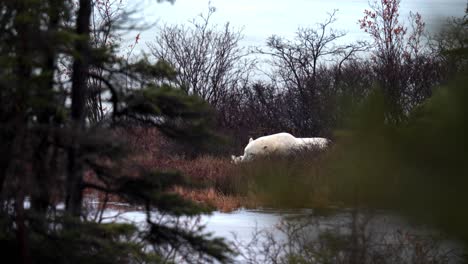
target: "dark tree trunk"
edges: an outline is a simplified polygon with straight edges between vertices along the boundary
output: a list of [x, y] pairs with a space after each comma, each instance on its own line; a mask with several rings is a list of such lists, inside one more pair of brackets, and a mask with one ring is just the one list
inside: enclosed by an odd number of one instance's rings
[[28, 235], [28, 230], [27, 230], [25, 213], [24, 208], [24, 196], [21, 190], [17, 195], [16, 204], [15, 202], [16, 215], [15, 219], [16, 227], [16, 235], [19, 248], [20, 261], [24, 264], [32, 263], [32, 258], [30, 254]]
[[[45, 46], [46, 57], [44, 63], [44, 71], [46, 75], [45, 87], [44, 88], [50, 91], [46, 95], [52, 94], [52, 96], [48, 96], [49, 103], [51, 104], [40, 110], [38, 117], [38, 122], [48, 129], [39, 129], [39, 138], [40, 138], [34, 160], [35, 174], [35, 180], [38, 187], [31, 200], [31, 208], [35, 210], [38, 213], [45, 215], [50, 202], [50, 192], [51, 176], [56, 174], [51, 170], [50, 163], [50, 154], [53, 150], [49, 143], [51, 136], [51, 131], [50, 126], [54, 126], [54, 120], [56, 98], [53, 97], [54, 79], [54, 75], [56, 68], [57, 53], [54, 45]], [[55, 42], [54, 35], [59, 27], [61, 9], [59, 1], [55, 0], [48, 0], [48, 14], [50, 18], [48, 28], [48, 38], [45, 40], [50, 43]]]
[[[31, 68], [30, 57], [31, 49], [30, 42], [31, 26], [19, 19], [14, 21], [13, 26], [17, 33], [17, 40], [15, 53], [16, 57], [16, 65], [14, 71], [16, 86], [16, 90], [13, 94], [12, 100], [17, 103], [9, 116], [6, 117], [7, 129], [6, 135], [1, 135], [8, 137], [3, 139], [5, 143], [5, 151], [0, 159], [0, 193], [2, 193], [4, 183], [10, 175], [14, 175], [13, 171], [18, 167], [18, 159], [22, 151], [22, 144], [26, 129], [25, 125], [26, 121], [25, 104], [29, 87], [29, 82], [31, 75]], [[16, 11], [16, 17], [24, 16], [28, 17], [28, 7], [24, 2], [20, 1], [9, 6], [13, 12]]]
[[[2, 183], [7, 178], [17, 183], [15, 207], [16, 211], [15, 220], [16, 228], [16, 235], [21, 263], [32, 263], [28, 238], [28, 231], [24, 209], [24, 205], [25, 189], [28, 188], [22, 160], [24, 157], [24, 149], [27, 144], [27, 129], [26, 125], [27, 121], [26, 112], [27, 106], [25, 105], [30, 91], [32, 67], [30, 59], [32, 54], [31, 37], [34, 30], [35, 22], [29, 23], [20, 19], [16, 19], [14, 26], [18, 34], [17, 36], [18, 40], [16, 54], [16, 64], [15, 74], [17, 89], [13, 99], [17, 102], [20, 102], [13, 113], [12, 127], [14, 132], [9, 157], [7, 168], [2, 179]], [[29, 17], [32, 15], [27, 4], [23, 1], [18, 1], [14, 7], [17, 12], [16, 17]]]
[[72, 126], [72, 142], [68, 152], [69, 159], [67, 180], [66, 183], [66, 210], [71, 215], [77, 217], [81, 215], [82, 192], [83, 172], [83, 165], [80, 159], [79, 137], [85, 129], [84, 110], [85, 112], [86, 91], [88, 75], [90, 50], [89, 44], [90, 28], [90, 19], [92, 7], [91, 0], [79, 0], [80, 5], [77, 16], [76, 25], [76, 32], [81, 38], [75, 43], [76, 54], [73, 65], [72, 82], [72, 104], [71, 108]]

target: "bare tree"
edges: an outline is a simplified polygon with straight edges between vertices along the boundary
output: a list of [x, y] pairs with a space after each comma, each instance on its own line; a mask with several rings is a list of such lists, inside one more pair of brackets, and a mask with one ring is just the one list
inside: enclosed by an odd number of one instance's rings
[[[91, 32], [91, 43], [92, 47], [98, 50], [108, 50], [116, 47], [116, 43], [120, 40], [116, 32], [116, 30], [120, 25], [122, 19], [126, 14], [124, 10], [124, 6], [121, 0], [105, 0], [101, 1], [92, 1], [93, 5], [90, 24]], [[92, 123], [100, 122], [108, 111], [103, 103], [103, 92], [106, 88], [102, 81], [103, 75], [103, 70], [98, 67], [91, 67], [90, 71], [100, 78], [89, 78], [88, 83], [89, 90], [86, 103], [87, 105], [87, 118]]]
[[260, 54], [265, 54], [273, 56], [272, 64], [279, 69], [274, 73], [280, 73], [284, 83], [293, 84], [301, 91], [305, 90], [309, 83], [316, 80], [318, 68], [326, 62], [330, 62], [333, 57], [338, 58], [340, 66], [348, 59], [352, 57], [356, 52], [365, 50], [367, 44], [362, 42], [352, 45], [336, 45], [337, 40], [345, 36], [346, 32], [334, 30], [331, 26], [337, 20], [336, 17], [337, 10], [333, 10], [325, 21], [317, 24], [316, 28], [299, 28], [293, 42], [274, 35], [268, 39], [267, 44], [270, 51], [258, 50]]
[[468, 2], [464, 17], [452, 17], [448, 19], [441, 30], [433, 36], [430, 43], [432, 52], [436, 55], [445, 67], [446, 72], [450, 74], [458, 73], [463, 70], [463, 66], [467, 64], [468, 60], [468, 56], [462, 51], [468, 49]]
[[362, 29], [373, 38], [373, 46], [372, 59], [375, 65], [374, 70], [377, 78], [385, 96], [388, 110], [387, 120], [396, 122], [401, 121], [408, 112], [415, 106], [431, 95], [431, 90], [438, 78], [437, 69], [433, 59], [429, 54], [428, 43], [425, 33], [425, 24], [420, 14], [416, 13], [410, 13], [410, 29], [399, 20], [399, 16], [400, 0], [376, 0], [370, 3], [371, 10], [365, 10], [363, 19], [359, 20]]
[[273, 67], [272, 80], [278, 79], [280, 89], [286, 90], [295, 99], [288, 105], [297, 107], [291, 108], [294, 125], [300, 133], [319, 134], [324, 132], [325, 128], [330, 121], [326, 120], [328, 100], [333, 96], [336, 87], [338, 87], [337, 78], [330, 78], [329, 73], [322, 74], [330, 69], [332, 65], [336, 64], [339, 73], [346, 62], [355, 57], [356, 53], [366, 50], [367, 44], [361, 41], [353, 44], [337, 44], [347, 33], [330, 28], [336, 20], [337, 10], [333, 10], [328, 16], [326, 20], [312, 28], [298, 28], [295, 39], [291, 41], [275, 35], [270, 37], [267, 42], [267, 50], [257, 49], [258, 53], [271, 56], [270, 63]]
[[193, 19], [189, 26], [183, 25], [164, 25], [159, 28], [160, 32], [152, 43], [147, 43], [155, 59], [167, 61], [179, 72], [176, 81], [187, 93], [197, 95], [208, 101], [213, 107], [218, 108], [228, 95], [228, 91], [244, 84], [248, 79], [253, 66], [253, 60], [247, 59], [248, 52], [238, 44], [243, 38], [241, 31], [234, 31], [228, 22], [221, 28], [211, 25], [210, 20], [215, 11], [215, 7], [210, 7], [206, 15], [201, 14], [197, 19]]

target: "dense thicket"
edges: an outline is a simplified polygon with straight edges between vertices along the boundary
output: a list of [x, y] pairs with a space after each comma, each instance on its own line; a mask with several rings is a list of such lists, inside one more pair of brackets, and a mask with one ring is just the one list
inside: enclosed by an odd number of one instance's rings
[[[431, 225], [460, 240], [466, 248], [468, 241], [468, 231], [465, 224], [468, 217], [465, 210], [459, 208], [468, 198], [465, 191], [468, 184], [468, 170], [466, 160], [468, 156], [466, 135], [468, 131], [467, 123], [468, 111], [466, 103], [468, 96], [467, 90], [468, 52], [468, 16], [452, 20], [442, 33], [447, 39], [438, 43], [445, 66], [453, 70], [450, 80], [437, 87], [432, 97], [413, 108], [408, 114], [405, 121], [400, 123], [388, 122], [387, 113], [394, 109], [387, 102], [385, 91], [376, 91], [355, 112], [344, 130], [337, 133], [339, 142], [331, 160], [334, 172], [330, 181], [334, 182], [333, 195], [335, 199], [355, 208], [369, 208], [390, 209], [417, 222]], [[454, 36], [458, 41], [453, 41]]]
[[[354, 43], [346, 43], [343, 39], [347, 33], [334, 29], [334, 23], [340, 15], [336, 10], [328, 14], [328, 18], [312, 27], [299, 28], [294, 38], [290, 39], [274, 35], [269, 38], [264, 48], [254, 47], [247, 57], [239, 46], [240, 34], [227, 25], [221, 29], [209, 22], [214, 10], [187, 26], [178, 25], [162, 27], [161, 32], [149, 46], [155, 58], [163, 58], [170, 63], [182, 74], [177, 83], [185, 84], [187, 93], [201, 95], [217, 109], [218, 129], [233, 138], [233, 146], [238, 150], [250, 136], [256, 137], [285, 130], [298, 136], [332, 136], [333, 130], [342, 126], [352, 107], [360, 103], [375, 89], [382, 89], [387, 106], [386, 120], [395, 123], [405, 122], [412, 109], [431, 96], [435, 87], [449, 79], [450, 74], [459, 71], [459, 60], [445, 52], [451, 45], [460, 46], [461, 41], [454, 41], [454, 37], [459, 40], [463, 39], [466, 29], [455, 20], [450, 22], [444, 33], [433, 35], [428, 34], [422, 17], [417, 13], [411, 13], [407, 22], [400, 18], [400, 1], [372, 1], [360, 22], [361, 29], [370, 35], [370, 42], [359, 41]], [[256, 73], [261, 75], [244, 74], [240, 69], [252, 69], [244, 65], [256, 65]]]

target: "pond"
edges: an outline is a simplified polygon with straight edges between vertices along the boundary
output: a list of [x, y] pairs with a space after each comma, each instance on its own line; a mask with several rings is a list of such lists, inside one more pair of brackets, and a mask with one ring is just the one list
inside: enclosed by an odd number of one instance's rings
[[[362, 249], [368, 259], [385, 259], [385, 262], [379, 261], [378, 263], [413, 263], [414, 259], [433, 261], [432, 263], [461, 263], [462, 247], [457, 243], [442, 236], [437, 232], [427, 227], [411, 225], [402, 218], [383, 212], [374, 212], [370, 214], [353, 214], [353, 210], [341, 210], [328, 215], [318, 214], [311, 209], [291, 210], [258, 209], [254, 210], [241, 209], [229, 213], [215, 212], [210, 215], [205, 215], [195, 220], [187, 219], [188, 222], [205, 225], [205, 231], [211, 233], [217, 237], [222, 237], [234, 245], [239, 254], [235, 259], [235, 263], [273, 263], [280, 260], [284, 256], [293, 254], [300, 255], [306, 259], [310, 259], [320, 255], [332, 242], [335, 252], [340, 256], [341, 260], [349, 257], [349, 253], [355, 242], [358, 250]], [[109, 210], [104, 213], [108, 218], [118, 213], [117, 221], [131, 222], [144, 225], [146, 215], [139, 211], [130, 211], [120, 212]], [[357, 240], [353, 240], [353, 227], [355, 236]], [[339, 241], [343, 242], [340, 249]]]

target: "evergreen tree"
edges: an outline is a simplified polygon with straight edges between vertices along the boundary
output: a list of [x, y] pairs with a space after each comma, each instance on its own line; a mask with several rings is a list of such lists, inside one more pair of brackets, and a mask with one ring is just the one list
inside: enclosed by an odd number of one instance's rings
[[[196, 216], [210, 211], [167, 191], [176, 184], [184, 184], [183, 177], [177, 173], [157, 172], [141, 169], [131, 171], [125, 166], [129, 152], [124, 139], [117, 137], [114, 128], [130, 124], [150, 124], [158, 127], [169, 136], [187, 141], [200, 141], [209, 136], [210, 108], [196, 96], [188, 96], [172, 84], [176, 73], [163, 61], [152, 64], [144, 59], [132, 64], [118, 57], [114, 46], [94, 48], [90, 45], [90, 20], [93, 4], [91, 0], [69, 1], [53, 0], [0, 1], [0, 200], [0, 249], [2, 258], [24, 263], [146, 263], [168, 262], [166, 253], [174, 251], [176, 256], [189, 261], [210, 260], [228, 261], [231, 253], [224, 241], [203, 233], [203, 229], [187, 229], [174, 224], [182, 216]], [[88, 211], [84, 210], [84, 189], [93, 189], [116, 196], [127, 203], [141, 206], [147, 212], [146, 225], [140, 229], [131, 224], [111, 223], [105, 224], [92, 220]], [[93, 124], [87, 118], [86, 98], [92, 93], [87, 84], [93, 79], [99, 79], [105, 88], [94, 93], [110, 93], [111, 114], [107, 122]], [[164, 222], [156, 221], [154, 216], [162, 214], [173, 220]], [[132, 86], [125, 86], [123, 80], [131, 80]], [[59, 203], [64, 202], [65, 208], [60, 210]], [[85, 178], [86, 173], [95, 177]]]

